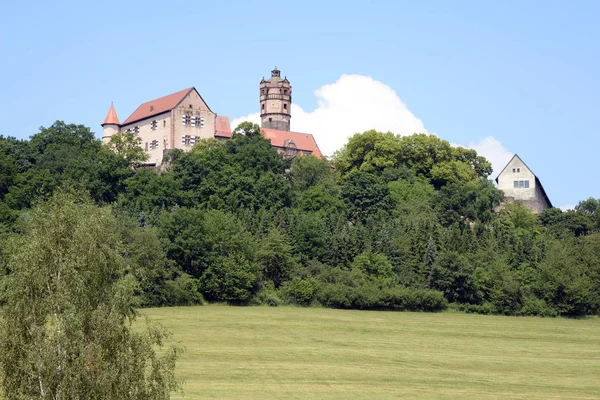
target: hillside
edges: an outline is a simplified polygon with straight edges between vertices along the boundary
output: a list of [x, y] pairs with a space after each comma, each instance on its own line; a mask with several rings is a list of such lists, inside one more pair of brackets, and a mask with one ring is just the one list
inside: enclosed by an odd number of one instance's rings
[[331, 161], [308, 156], [286, 158], [259, 134], [259, 127], [246, 123], [244, 132], [226, 141], [200, 140], [189, 152], [173, 151], [167, 154], [161, 172], [140, 167], [138, 139], [131, 134], [113, 148], [101, 144], [88, 128], [58, 121], [25, 141], [0, 137], [0, 249], [4, 234], [18, 234], [32, 207], [59, 192], [70, 191], [100, 207], [108, 207], [117, 218], [128, 270], [139, 283], [138, 300], [143, 307], [225, 302], [233, 304], [310, 305], [347, 309], [440, 311], [449, 308], [487, 314], [562, 316], [597, 315], [600, 311], [600, 201], [588, 198], [566, 213], [554, 207], [537, 216], [517, 202], [495, 212], [504, 195], [490, 180], [491, 164], [473, 150], [456, 147], [434, 135], [418, 134], [407, 136], [371, 131], [355, 134]]

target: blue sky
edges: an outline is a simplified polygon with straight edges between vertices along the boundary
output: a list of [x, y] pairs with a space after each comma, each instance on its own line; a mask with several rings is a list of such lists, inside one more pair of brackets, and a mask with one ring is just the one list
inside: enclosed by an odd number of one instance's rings
[[[187, 1], [19, 2], [9, 0], [0, 4], [0, 55], [0, 134], [26, 138], [58, 119], [91, 127], [100, 138], [102, 121], [112, 100], [122, 121], [141, 103], [195, 85], [214, 112], [235, 119], [258, 111], [258, 83], [276, 63], [293, 84], [294, 100], [313, 125], [303, 123], [299, 107], [291, 122], [319, 131], [316, 140], [341, 147], [356, 121], [356, 132], [369, 125], [409, 130], [419, 121], [425, 129], [449, 141], [482, 149], [490, 159], [500, 163], [508, 153], [518, 153], [539, 177], [555, 206], [571, 205], [589, 197], [600, 198], [600, 187], [597, 175], [597, 153], [600, 146], [600, 24], [600, 2], [590, 1], [312, 1], [233, 1], [225, 2]], [[370, 112], [380, 104], [398, 112], [398, 116], [377, 115]], [[317, 125], [329, 127], [322, 132]]]

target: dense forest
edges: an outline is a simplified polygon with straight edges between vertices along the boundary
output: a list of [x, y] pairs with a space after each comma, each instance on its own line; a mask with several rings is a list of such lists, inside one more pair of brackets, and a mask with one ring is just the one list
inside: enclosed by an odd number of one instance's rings
[[[473, 150], [455, 147], [433, 135], [400, 136], [372, 131], [354, 135], [330, 161], [309, 156], [284, 158], [261, 136], [256, 125], [244, 122], [230, 141], [203, 140], [188, 152], [170, 151], [159, 171], [142, 167], [143, 155], [133, 137], [124, 137], [112, 147], [102, 145], [89, 128], [58, 121], [26, 140], [0, 136], [0, 252], [9, 238], [21, 235], [31, 211], [58, 193], [75, 193], [82, 203], [109, 210], [119, 221], [118, 231], [127, 265], [127, 273], [135, 277], [137, 302], [142, 306], [162, 306], [225, 302], [238, 305], [266, 304], [272, 306], [290, 304], [350, 309], [436, 311], [451, 308], [469, 312], [515, 315], [578, 316], [600, 314], [600, 200], [587, 199], [568, 212], [553, 208], [537, 216], [516, 202], [495, 213], [504, 196], [489, 179], [491, 164]], [[5, 277], [12, 273], [3, 263], [0, 272]], [[4, 278], [0, 290], [6, 290]]]

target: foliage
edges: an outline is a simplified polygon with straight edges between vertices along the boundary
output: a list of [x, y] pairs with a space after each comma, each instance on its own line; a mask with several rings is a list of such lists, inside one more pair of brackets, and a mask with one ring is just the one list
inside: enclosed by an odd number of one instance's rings
[[108, 146], [120, 157], [124, 160], [126, 164], [134, 168], [140, 167], [144, 161], [147, 161], [149, 157], [142, 147], [142, 138], [134, 136], [133, 132], [126, 132], [118, 132], [111, 136]]
[[131, 325], [138, 315], [134, 308], [133, 295], [136, 285], [135, 279], [127, 273], [122, 243], [117, 231], [117, 222], [108, 208], [98, 208], [79, 196], [59, 193], [30, 212], [20, 234], [14, 234], [8, 239], [5, 249], [6, 275], [3, 280], [5, 306], [0, 331], [0, 363], [3, 390], [7, 398], [112, 398], [167, 399], [178, 384], [173, 374], [176, 360], [181, 350], [171, 347], [160, 358], [155, 351], [155, 346], [161, 346], [169, 334], [158, 326], [151, 324], [146, 331], [133, 330]]
[[25, 140], [0, 137], [0, 219], [3, 235], [20, 230], [36, 203], [51, 198], [58, 189], [71, 188], [88, 192], [95, 205], [113, 204], [126, 272], [135, 283], [134, 297], [141, 306], [187, 305], [214, 302], [279, 305], [285, 303], [343, 308], [437, 310], [447, 307], [473, 312], [515, 315], [575, 316], [600, 314], [600, 200], [589, 198], [570, 211], [552, 208], [537, 216], [519, 202], [504, 204], [503, 193], [488, 179], [492, 165], [473, 150], [456, 147], [434, 135], [420, 134], [401, 136], [372, 130], [354, 135], [331, 161], [310, 156], [284, 158], [261, 136], [259, 126], [245, 121], [236, 128], [232, 140], [201, 140], [188, 153], [176, 149], [167, 154], [160, 171], [131, 167], [140, 163], [135, 137], [122, 136], [115, 151], [101, 144], [87, 127], [58, 121]]

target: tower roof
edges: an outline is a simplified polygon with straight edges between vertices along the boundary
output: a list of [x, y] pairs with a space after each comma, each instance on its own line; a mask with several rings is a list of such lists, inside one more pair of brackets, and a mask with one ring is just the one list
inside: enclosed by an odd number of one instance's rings
[[101, 125], [102, 126], [110, 124], [119, 125], [120, 125], [119, 120], [118, 118], [113, 104], [111, 102], [111, 105], [104, 121]]
[[279, 70], [276, 65], [273, 70], [271, 72], [271, 77], [269, 80], [269, 82], [277, 82], [282, 80], [281, 76], [280, 75], [280, 70]]

